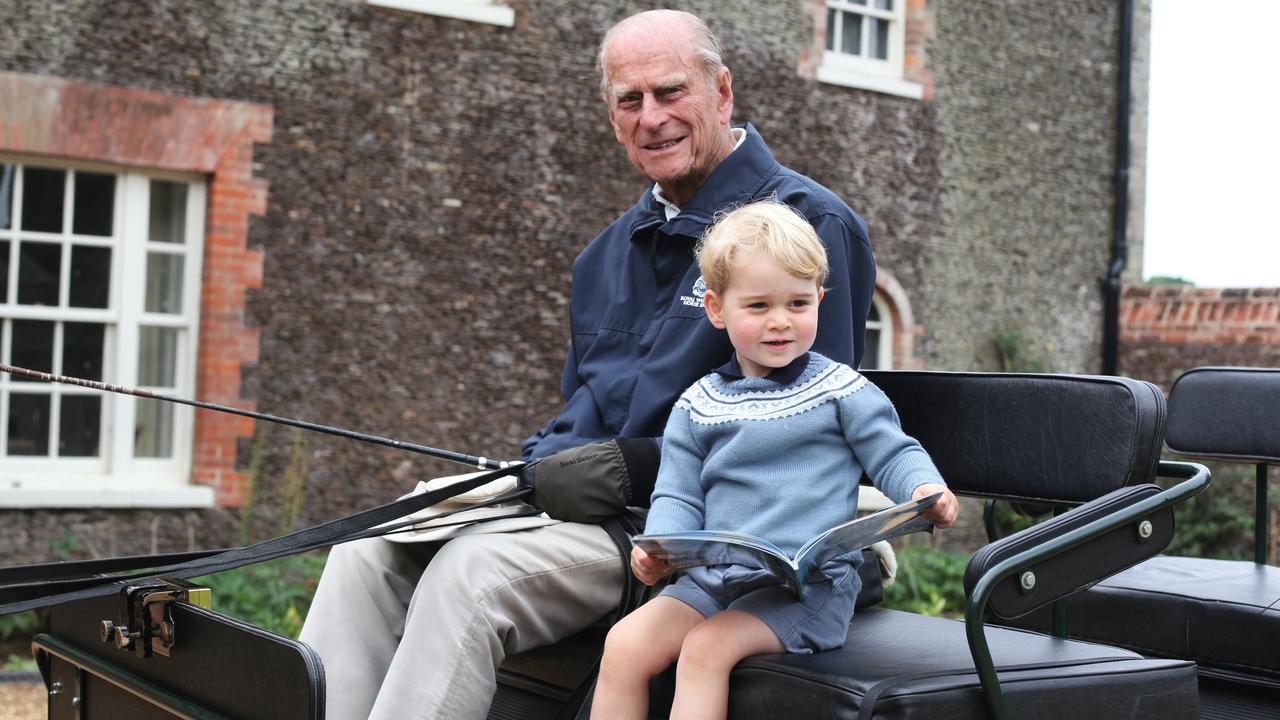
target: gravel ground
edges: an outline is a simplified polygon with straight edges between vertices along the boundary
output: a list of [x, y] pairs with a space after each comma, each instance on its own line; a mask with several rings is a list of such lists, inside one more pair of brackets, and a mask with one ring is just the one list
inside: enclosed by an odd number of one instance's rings
[[43, 684], [32, 683], [6, 682], [0, 684], [0, 720], [44, 720], [48, 717], [46, 704], [47, 696]]

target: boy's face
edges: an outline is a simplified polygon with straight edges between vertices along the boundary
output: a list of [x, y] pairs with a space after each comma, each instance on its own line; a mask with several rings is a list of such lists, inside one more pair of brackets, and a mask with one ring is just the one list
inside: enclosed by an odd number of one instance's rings
[[719, 294], [708, 289], [704, 301], [709, 320], [715, 327], [727, 330], [744, 375], [763, 377], [774, 369], [782, 367], [809, 350], [815, 342], [821, 289], [815, 281], [792, 276], [769, 254], [751, 249], [738, 258], [727, 287]]

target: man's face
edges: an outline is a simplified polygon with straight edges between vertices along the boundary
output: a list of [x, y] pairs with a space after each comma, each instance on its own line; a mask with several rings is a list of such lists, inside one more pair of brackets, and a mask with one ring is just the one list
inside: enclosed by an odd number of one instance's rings
[[668, 199], [679, 207], [688, 201], [733, 146], [733, 138], [728, 126], [732, 105], [731, 75], [727, 69], [720, 69], [714, 79], [709, 78], [697, 60], [693, 46], [682, 33], [632, 33], [616, 39], [610, 45], [606, 59], [610, 81], [607, 93], [609, 116], [619, 142], [626, 148], [630, 161], [642, 175], [659, 185]]

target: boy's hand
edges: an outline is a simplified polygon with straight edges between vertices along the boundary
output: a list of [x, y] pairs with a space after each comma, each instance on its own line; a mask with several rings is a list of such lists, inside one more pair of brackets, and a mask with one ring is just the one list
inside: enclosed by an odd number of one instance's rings
[[913, 493], [912, 500], [939, 492], [943, 493], [932, 506], [925, 511], [924, 516], [932, 520], [936, 528], [945, 529], [954, 525], [959, 511], [958, 501], [954, 494], [945, 486], [931, 483], [919, 486]]
[[646, 585], [651, 586], [671, 570], [666, 561], [648, 556], [640, 547], [634, 546], [631, 555], [631, 569], [636, 578]]

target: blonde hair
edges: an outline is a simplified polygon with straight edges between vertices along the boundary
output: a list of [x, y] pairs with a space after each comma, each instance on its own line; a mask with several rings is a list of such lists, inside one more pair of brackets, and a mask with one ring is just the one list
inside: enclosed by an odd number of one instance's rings
[[723, 292], [729, 283], [732, 271], [742, 265], [738, 259], [742, 251], [756, 249], [764, 251], [794, 277], [814, 281], [820, 288], [827, 278], [829, 267], [825, 248], [811, 224], [792, 208], [774, 199], [766, 199], [741, 206], [719, 217], [707, 231], [697, 246], [696, 256], [703, 279], [709, 289], [719, 294]]

